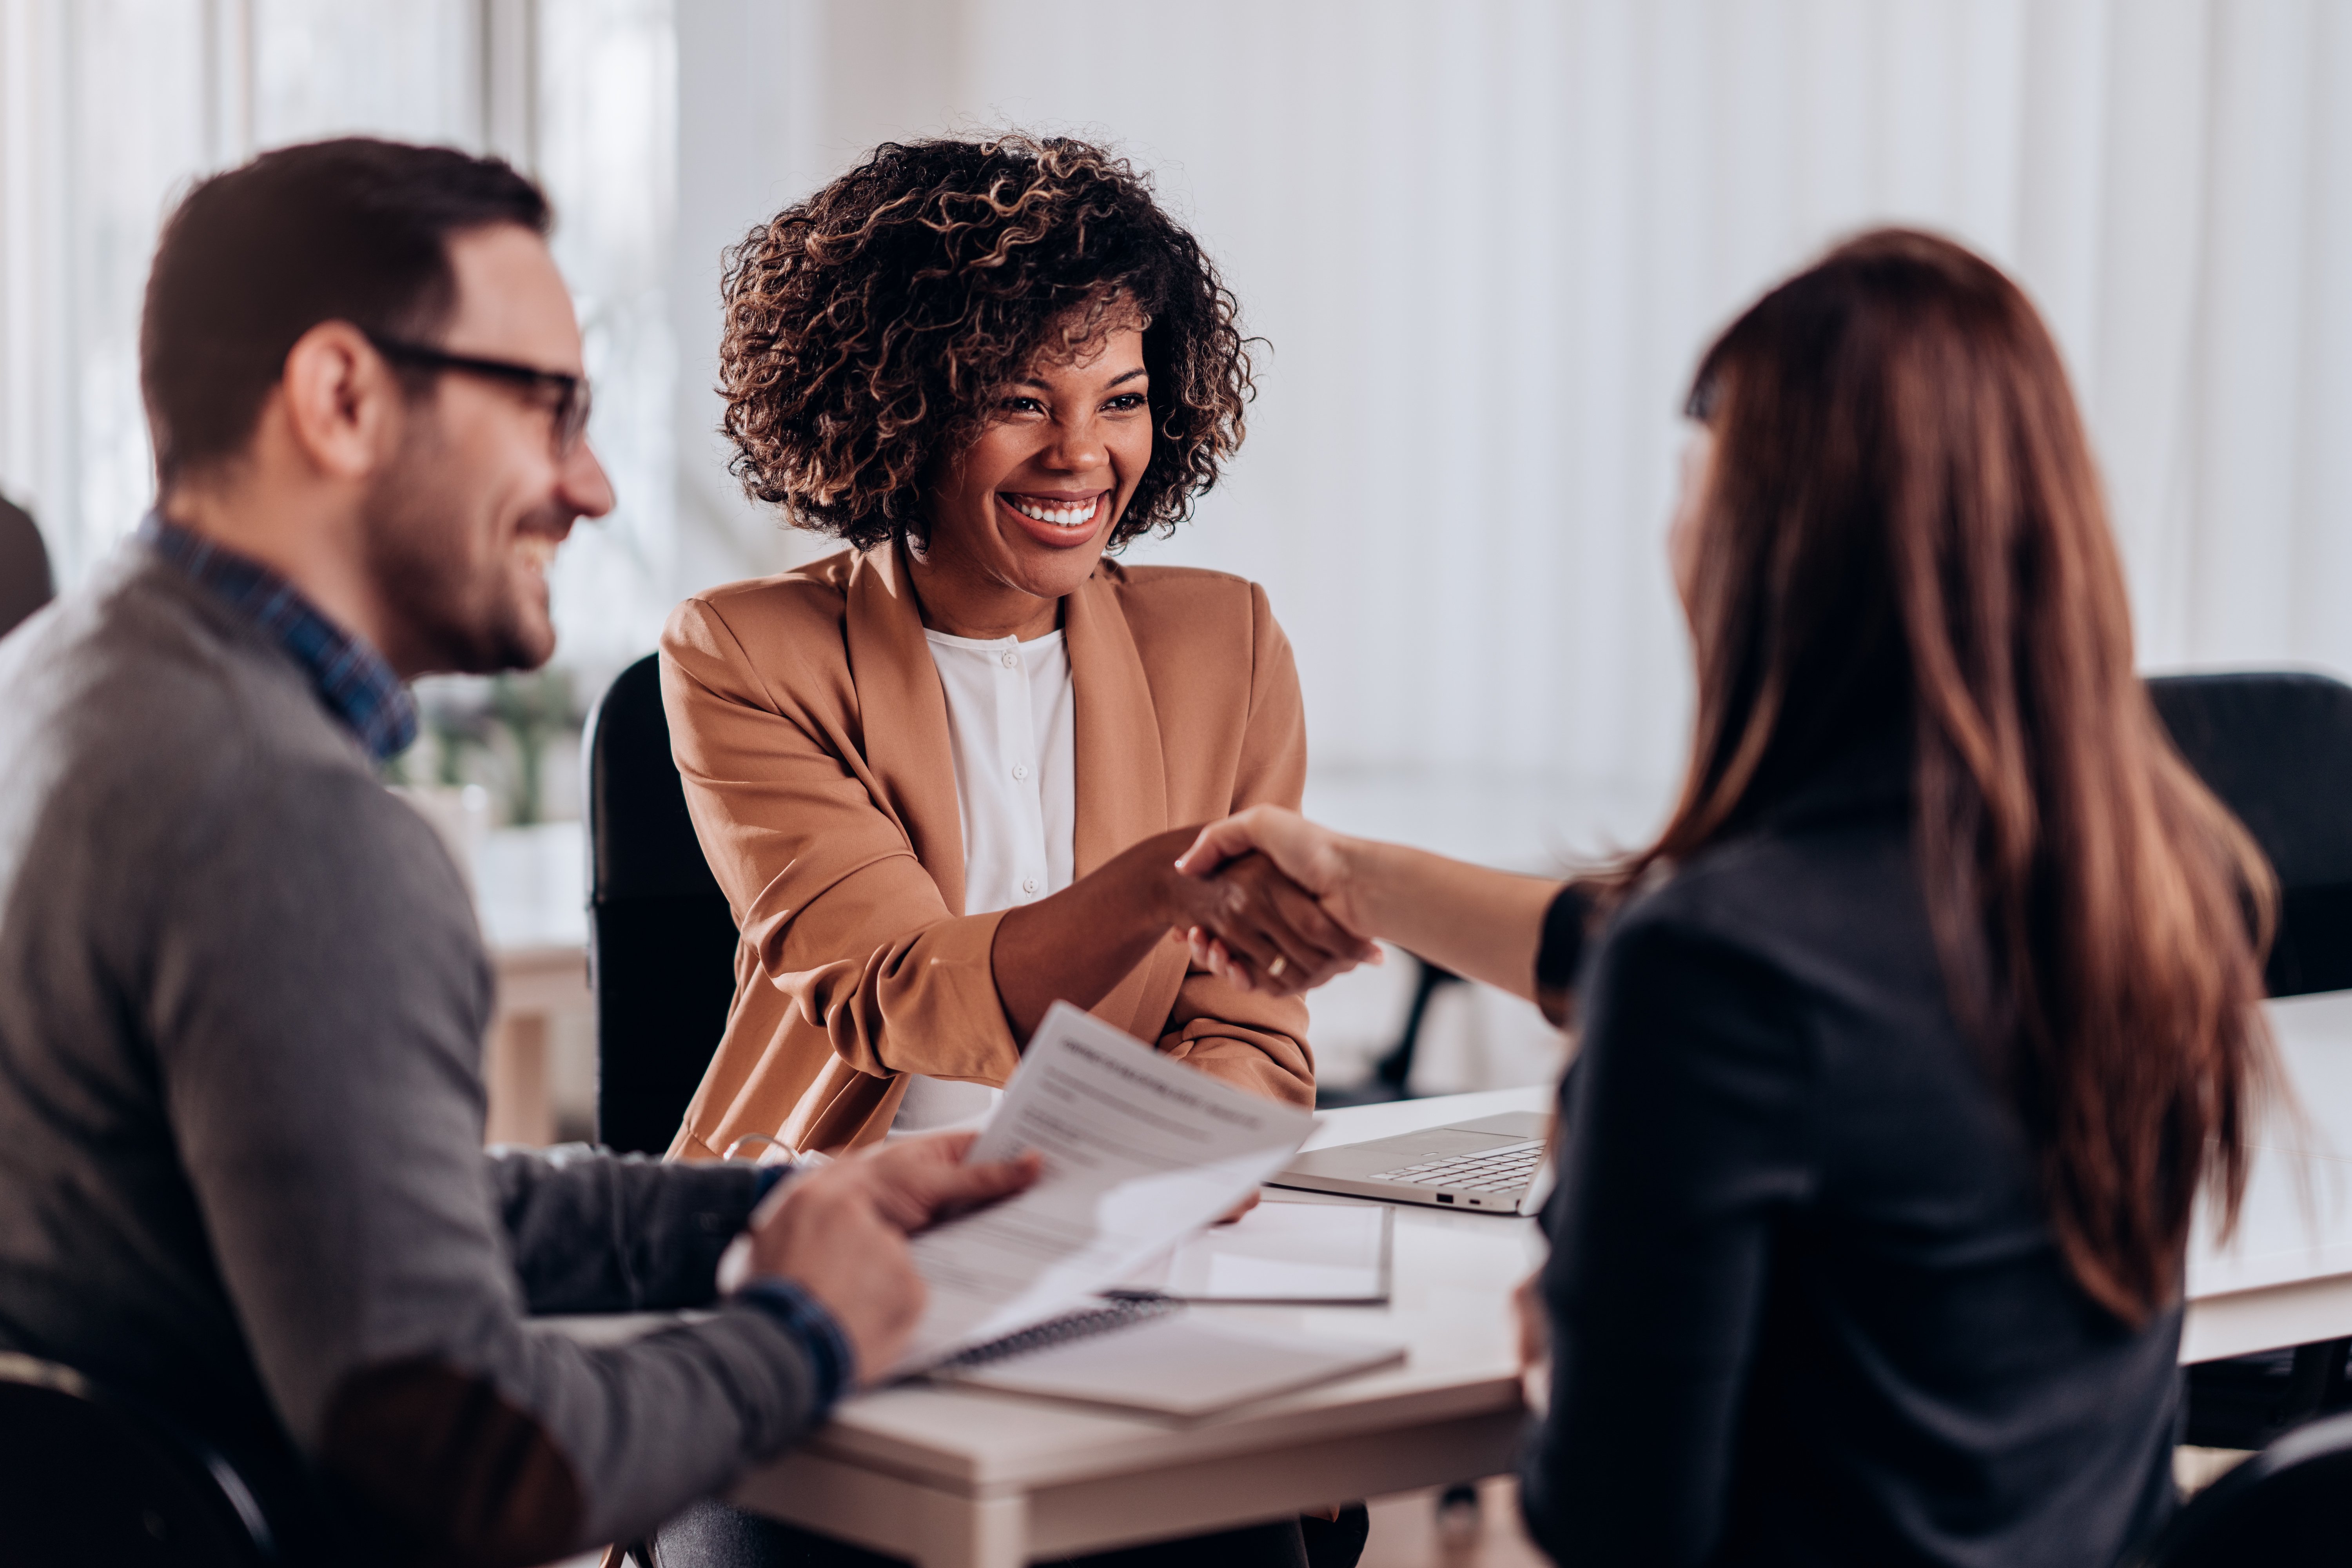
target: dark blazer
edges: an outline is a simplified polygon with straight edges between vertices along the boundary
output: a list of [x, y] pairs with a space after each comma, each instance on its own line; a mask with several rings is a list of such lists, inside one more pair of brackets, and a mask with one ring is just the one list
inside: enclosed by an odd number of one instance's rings
[[32, 515], [0, 496], [0, 636], [4, 636], [49, 601], [53, 595], [52, 576], [44, 543]]
[[1555, 1247], [1542, 1279], [1556, 1347], [1550, 1405], [1524, 1460], [1523, 1498], [1531, 1531], [1561, 1563], [2109, 1564], [2168, 1510], [2179, 1394], [2177, 1307], [2136, 1330], [2112, 1318], [2076, 1287], [2053, 1241], [2023, 1132], [1950, 1012], [1912, 854], [1906, 747], [1858, 752], [1626, 907], [1584, 970], [1582, 1058], [1563, 1091], [1562, 1175], [1548, 1215]]

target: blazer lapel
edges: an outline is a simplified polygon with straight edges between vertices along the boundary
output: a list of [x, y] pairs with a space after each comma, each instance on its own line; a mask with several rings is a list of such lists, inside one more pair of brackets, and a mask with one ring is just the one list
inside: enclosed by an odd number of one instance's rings
[[1082, 878], [1141, 839], [1169, 827], [1167, 784], [1156, 710], [1143, 665], [1113, 588], [1099, 570], [1065, 601], [1064, 626], [1073, 680], [1076, 788], [1074, 869]]
[[[932, 875], [951, 914], [964, 913], [964, 858], [950, 736], [944, 694], [923, 633], [920, 614], [903, 557], [895, 543], [866, 551], [854, 565], [848, 584], [845, 634], [851, 678], [857, 692], [865, 757], [922, 865]], [[1085, 706], [1081, 699], [1077, 715], [1083, 778]], [[1084, 842], [1084, 795], [1081, 791], [1079, 837]]]
[[[1157, 710], [1139, 654], [1107, 568], [1101, 568], [1065, 601], [1064, 626], [1073, 680], [1076, 788], [1074, 870], [1085, 876], [1134, 844], [1170, 826], [1167, 781]], [[1150, 1044], [1162, 1033], [1188, 964], [1187, 950], [1171, 935], [1089, 1010]]]

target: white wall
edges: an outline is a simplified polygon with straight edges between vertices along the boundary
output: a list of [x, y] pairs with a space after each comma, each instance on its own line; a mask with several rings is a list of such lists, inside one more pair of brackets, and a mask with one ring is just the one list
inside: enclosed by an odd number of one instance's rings
[[1268, 351], [1248, 448], [1184, 534], [1132, 558], [1212, 563], [1265, 581], [1300, 652], [1321, 808], [1353, 822], [1511, 859], [1638, 834], [1671, 781], [1686, 717], [1685, 658], [1659, 557], [1681, 383], [1702, 342], [1748, 298], [1841, 232], [1890, 219], [1945, 227], [2012, 268], [2051, 314], [2106, 458], [2148, 665], [2297, 662], [2352, 670], [2352, 5], [2322, 0], [1192, 0], [1179, 7], [983, 0], [0, 0], [0, 488], [36, 502], [76, 577], [144, 504], [144, 456], [129, 358], [139, 281], [162, 205], [193, 174], [281, 138], [362, 124], [505, 148], [547, 176], [565, 213], [559, 246], [591, 320], [601, 444], [622, 479], [622, 512], [567, 552], [559, 583], [568, 655], [595, 671], [644, 647], [676, 595], [811, 552], [740, 499], [712, 433], [719, 249], [881, 138], [1009, 123], [1110, 138], [1145, 164], [1215, 253]]

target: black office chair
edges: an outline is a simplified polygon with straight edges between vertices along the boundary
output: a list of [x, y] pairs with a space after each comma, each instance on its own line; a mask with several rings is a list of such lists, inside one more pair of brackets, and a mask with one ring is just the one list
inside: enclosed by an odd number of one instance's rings
[[4, 636], [51, 599], [55, 591], [46, 545], [31, 514], [0, 497], [0, 636]]
[[2284, 996], [2352, 988], [2352, 686], [2322, 675], [2292, 672], [2168, 676], [2148, 680], [2150, 696], [2183, 756], [2246, 826], [2269, 858], [2282, 886], [2281, 920], [2264, 978], [2271, 995]]
[[2137, 1562], [2137, 1568], [2334, 1568], [2352, 1557], [2343, 1505], [2352, 1494], [2352, 1415], [2309, 1425], [2284, 1436], [2234, 1468], [2189, 1502]]
[[737, 931], [730, 907], [707, 865], [691, 823], [672, 755], [659, 688], [657, 656], [648, 655], [617, 676], [588, 719], [584, 743], [590, 865], [590, 967], [597, 1019], [597, 1141], [615, 1150], [659, 1154], [667, 1150], [721, 1037], [731, 1000]]
[[281, 1562], [278, 1545], [251, 1489], [219, 1452], [170, 1421], [102, 1388], [68, 1367], [20, 1355], [0, 1354], [0, 1561], [28, 1563], [102, 1563], [128, 1568], [256, 1568]]
[[1414, 976], [1414, 987], [1397, 1040], [1374, 1062], [1370, 1077], [1360, 1082], [1347, 1085], [1330, 1085], [1318, 1081], [1316, 1105], [1323, 1109], [1391, 1102], [1419, 1097], [1409, 1084], [1428, 1008], [1436, 993], [1447, 985], [1469, 984], [1463, 976], [1409, 952], [1403, 955]]
[[[2324, 676], [2288, 671], [2163, 677], [2147, 681], [2150, 696], [2185, 760], [2244, 824], [2272, 864], [2282, 890], [2279, 924], [2265, 970], [2266, 988], [2273, 997], [2352, 988], [2352, 687]], [[2346, 1374], [2352, 1340], [2337, 1340], [2191, 1366], [2187, 1442], [2235, 1449], [2261, 1447], [2298, 1425], [2352, 1403]]]

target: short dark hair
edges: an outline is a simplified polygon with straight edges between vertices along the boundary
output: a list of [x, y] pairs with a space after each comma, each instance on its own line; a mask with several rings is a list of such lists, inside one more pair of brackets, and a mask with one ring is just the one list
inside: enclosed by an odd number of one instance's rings
[[503, 223], [547, 234], [551, 212], [540, 188], [504, 162], [448, 149], [348, 137], [274, 150], [197, 184], [165, 221], [148, 282], [141, 333], [141, 377], [161, 485], [244, 448], [295, 342], [321, 321], [341, 320], [378, 335], [431, 340], [446, 324], [457, 301], [446, 242], [454, 234]]
[[1149, 181], [1124, 160], [1081, 140], [1007, 134], [883, 144], [856, 167], [755, 229], [728, 255], [719, 378], [734, 470], [752, 498], [783, 506], [792, 522], [865, 548], [888, 539], [927, 537], [918, 483], [930, 463], [964, 448], [986, 422], [989, 400], [1044, 348], [1077, 347], [1129, 312], [1141, 321], [1155, 445], [1151, 458], [1108, 542], [1113, 550], [1149, 530], [1172, 531], [1241, 444], [1253, 379], [1235, 301], [1198, 242], [1153, 199]]

